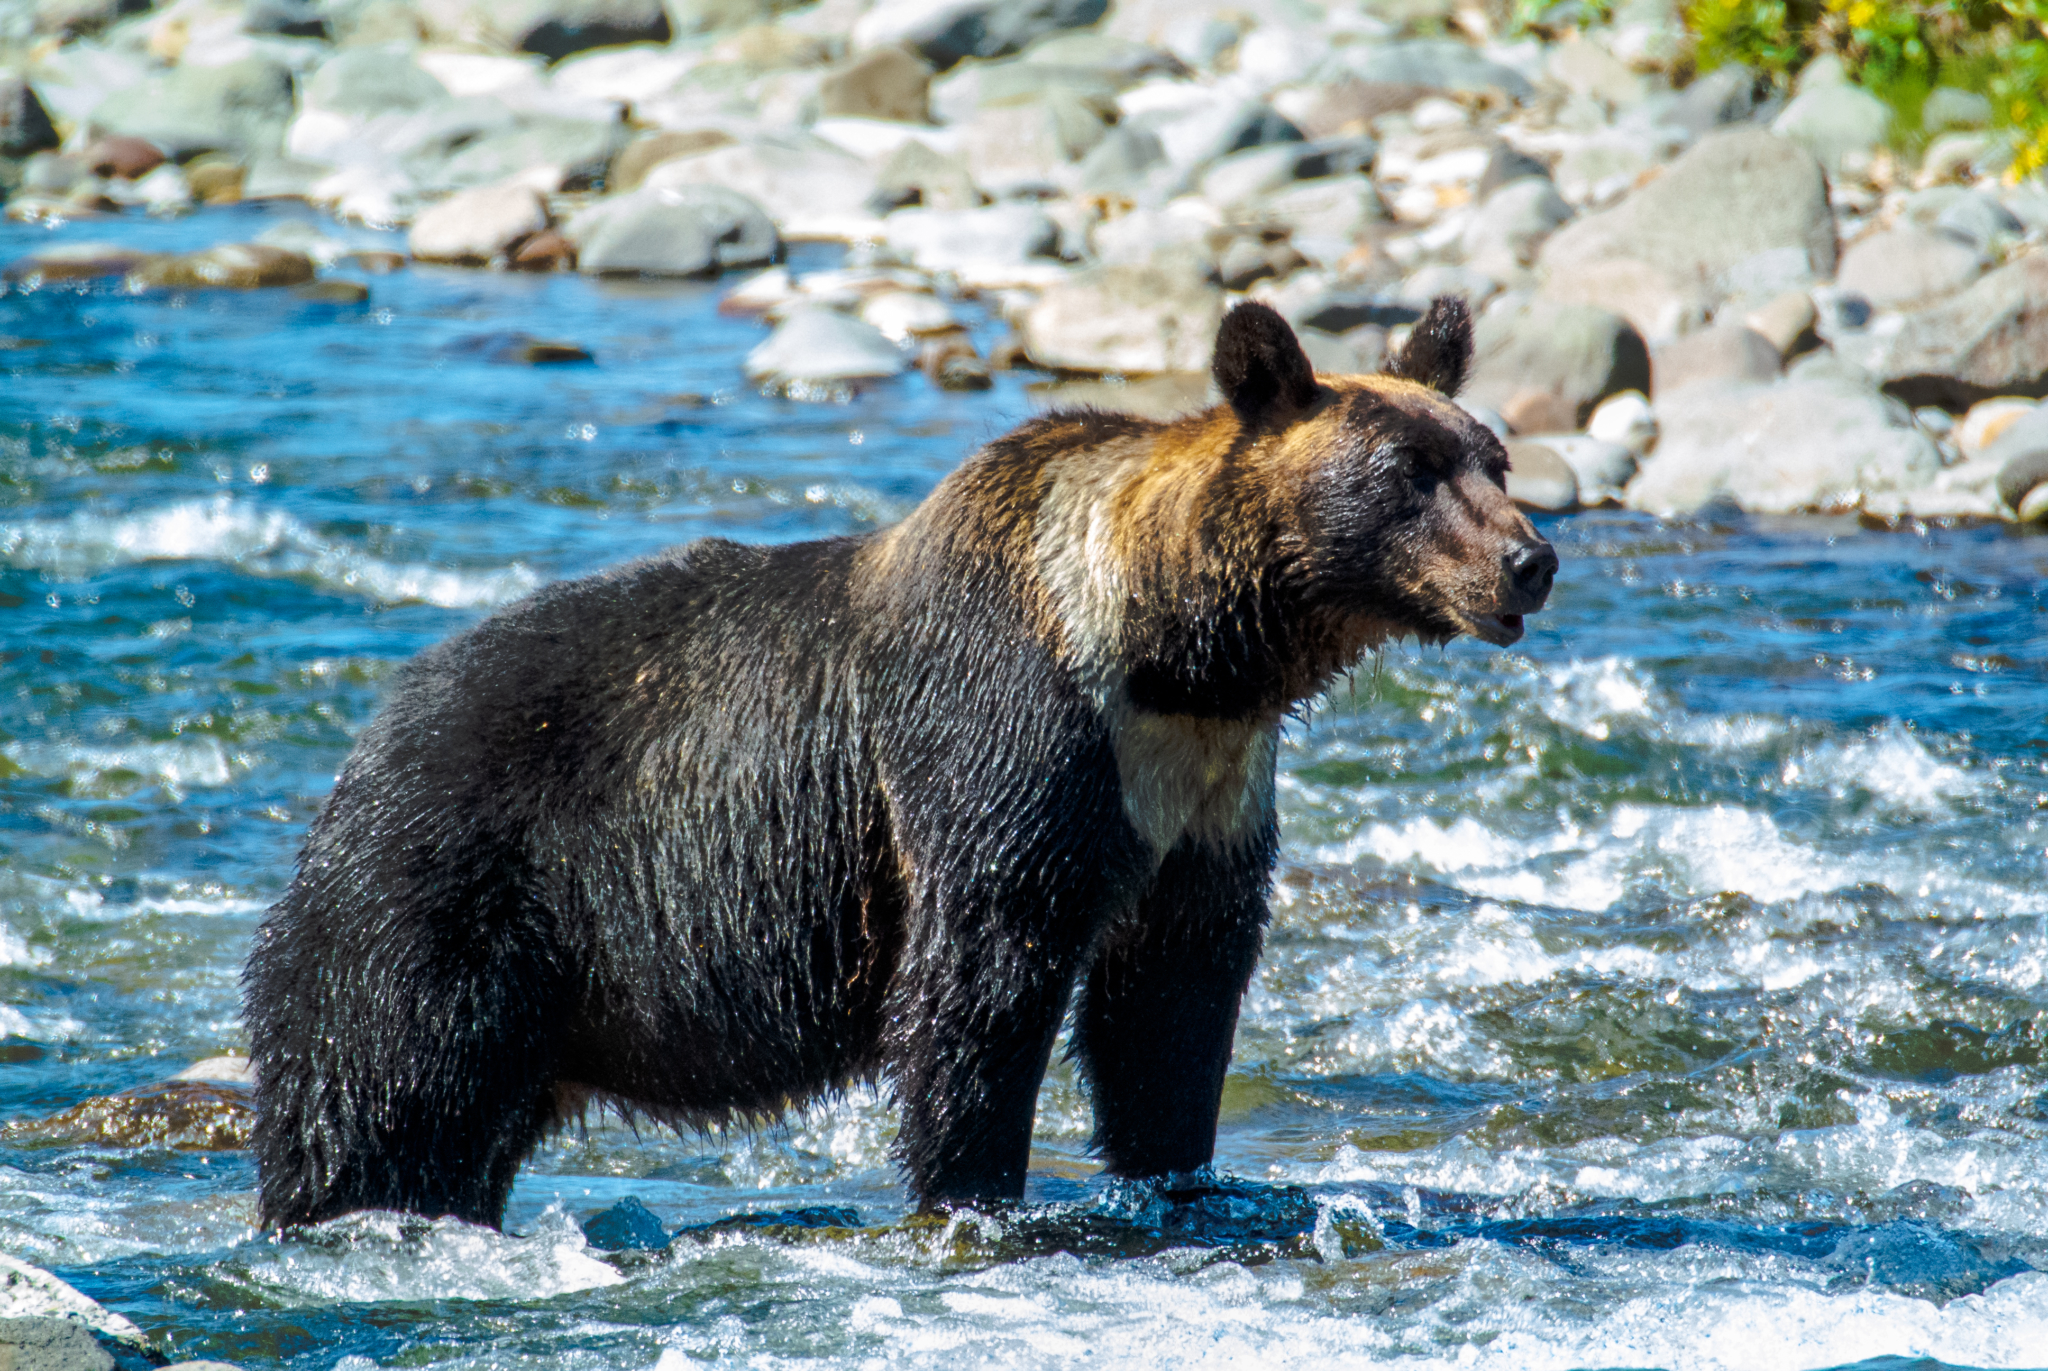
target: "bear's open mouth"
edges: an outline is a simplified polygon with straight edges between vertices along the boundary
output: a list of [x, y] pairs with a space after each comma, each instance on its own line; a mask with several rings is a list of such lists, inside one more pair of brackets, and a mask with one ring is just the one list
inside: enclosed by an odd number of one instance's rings
[[1524, 615], [1498, 613], [1478, 615], [1466, 614], [1460, 616], [1470, 634], [1496, 646], [1508, 646], [1519, 640], [1524, 634]]

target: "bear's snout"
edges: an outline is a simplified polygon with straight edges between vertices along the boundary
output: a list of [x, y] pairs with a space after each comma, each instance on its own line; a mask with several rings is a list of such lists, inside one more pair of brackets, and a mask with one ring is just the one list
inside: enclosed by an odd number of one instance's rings
[[1529, 613], [1541, 609], [1551, 589], [1560, 563], [1554, 549], [1546, 540], [1523, 544], [1508, 555], [1506, 567], [1513, 610], [1522, 613]]

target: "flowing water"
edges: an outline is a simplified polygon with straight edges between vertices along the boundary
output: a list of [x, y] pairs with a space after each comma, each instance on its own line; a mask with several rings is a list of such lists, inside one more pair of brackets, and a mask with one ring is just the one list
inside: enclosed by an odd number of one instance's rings
[[[2048, 538], [2004, 528], [1873, 530], [1845, 520], [1583, 514], [1544, 522], [1565, 562], [1553, 604], [1517, 649], [1389, 650], [1287, 737], [1280, 767], [1284, 843], [1268, 949], [1243, 1014], [1212, 1189], [1170, 1196], [1093, 1177], [1087, 1102], [1062, 1064], [1044, 1087], [1028, 1206], [939, 1224], [908, 1217], [890, 1164], [887, 1102], [859, 1094], [754, 1135], [681, 1136], [602, 1122], [546, 1145], [517, 1184], [507, 1233], [365, 1214], [283, 1242], [254, 1232], [245, 1097], [232, 1086], [154, 1087], [194, 1060], [242, 1048], [236, 977], [256, 920], [287, 879], [298, 840], [400, 661], [535, 586], [702, 534], [775, 541], [864, 529], [900, 516], [973, 446], [1031, 410], [1016, 375], [980, 395], [942, 394], [913, 375], [837, 405], [763, 399], [737, 377], [760, 325], [716, 313], [720, 290], [419, 269], [372, 279], [367, 305], [317, 304], [280, 293], [129, 296], [105, 286], [14, 287], [0, 298], [0, 1251], [49, 1267], [190, 1355], [307, 1367], [891, 1364], [1815, 1368], [1909, 1356], [1980, 1367], [2048, 1367]], [[180, 221], [73, 224], [53, 236], [187, 247], [252, 235], [277, 219], [238, 209]], [[529, 368], [492, 361], [507, 330], [582, 343], [596, 365]], [[0, 261], [51, 242], [46, 229], [4, 226]]]

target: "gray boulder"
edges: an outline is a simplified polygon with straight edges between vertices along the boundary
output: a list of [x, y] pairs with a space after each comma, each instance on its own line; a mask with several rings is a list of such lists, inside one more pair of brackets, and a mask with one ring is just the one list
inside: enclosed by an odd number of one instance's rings
[[1561, 454], [1545, 443], [1527, 440], [1511, 440], [1507, 445], [1509, 468], [1506, 485], [1509, 497], [1522, 507], [1545, 512], [1564, 512], [1575, 508], [1579, 502], [1578, 482], [1574, 469]]
[[587, 49], [631, 43], [667, 43], [673, 35], [668, 14], [660, 0], [490, 0], [473, 8], [492, 35], [516, 50], [536, 53], [553, 61]]
[[0, 1318], [0, 1366], [12, 1371], [114, 1371], [116, 1361], [85, 1327], [62, 1318], [50, 1317]]
[[865, 231], [875, 222], [870, 206], [877, 189], [877, 175], [865, 162], [822, 140], [802, 135], [763, 134], [751, 141], [719, 147], [698, 154], [664, 161], [647, 172], [642, 186], [657, 189], [701, 184], [718, 185], [740, 192], [762, 207], [786, 236], [843, 236], [853, 223]]
[[613, 156], [626, 144], [630, 133], [623, 124], [561, 118], [530, 120], [463, 146], [445, 161], [439, 169], [440, 180], [452, 186], [472, 186], [494, 183], [543, 166], [559, 169], [561, 186], [570, 189], [585, 187], [601, 179]]
[[[142, 1331], [125, 1317], [105, 1308], [51, 1273], [0, 1252], [0, 1320], [11, 1322], [34, 1321], [55, 1321], [81, 1329], [113, 1343], [140, 1351], [149, 1345]], [[0, 1354], [0, 1366], [5, 1364], [5, 1356]]]
[[1964, 291], [1939, 304], [1901, 315], [1877, 316], [1866, 328], [1836, 332], [1831, 339], [1836, 352], [1880, 381], [1886, 390], [1916, 407], [1932, 404], [1959, 411], [1980, 400], [2002, 395], [2048, 396], [2048, 255], [2033, 254], [1988, 273]]
[[749, 353], [744, 366], [749, 380], [804, 399], [813, 388], [830, 394], [853, 382], [885, 378], [897, 374], [908, 364], [905, 354], [874, 326], [829, 309], [813, 306], [795, 309], [778, 324], [771, 336]]
[[1937, 187], [1908, 198], [1907, 213], [1916, 222], [1989, 256], [2027, 232], [2027, 225], [1997, 199], [1982, 192], [1953, 187]]
[[819, 112], [825, 117], [857, 117], [922, 123], [928, 119], [932, 65], [900, 46], [883, 46], [860, 55], [826, 74], [818, 89]]
[[1622, 316], [1596, 308], [1520, 294], [1501, 298], [1481, 314], [1475, 323], [1473, 368], [1462, 397], [1501, 413], [1518, 432], [1579, 429], [1602, 398], [1627, 390], [1649, 391], [1651, 358], [1641, 336]]
[[95, 131], [145, 138], [172, 157], [182, 159], [206, 151], [227, 152], [243, 158], [277, 151], [293, 107], [293, 76], [284, 65], [263, 57], [245, 57], [216, 67], [183, 65], [108, 96], [94, 108], [90, 121]]
[[1558, 230], [1544, 244], [1539, 257], [1553, 296], [1606, 307], [1627, 316], [1647, 337], [1667, 338], [1698, 324], [1731, 289], [1743, 289], [1757, 258], [1776, 262], [1775, 253], [1819, 279], [1833, 275], [1836, 261], [1835, 227], [1823, 171], [1811, 154], [1793, 143], [1756, 130], [1738, 129], [1709, 135], [1673, 162], [1663, 174], [1610, 209], [1584, 216]]
[[1261, 199], [1255, 206], [1258, 219], [1284, 227], [1296, 249], [1312, 260], [1334, 264], [1352, 250], [1369, 225], [1386, 217], [1386, 211], [1371, 181], [1363, 176], [1338, 176], [1299, 181]]
[[1499, 275], [1534, 262], [1544, 241], [1572, 218], [1573, 212], [1547, 177], [1523, 176], [1503, 184], [1485, 199], [1480, 209], [1468, 223], [1460, 243], [1466, 257], [1474, 267]]
[[597, 202], [570, 220], [564, 233], [576, 246], [579, 271], [603, 275], [689, 276], [711, 274], [725, 268], [770, 262], [780, 254], [780, 243], [774, 225], [761, 207], [739, 193], [711, 184], [641, 190]]
[[1844, 251], [1835, 284], [1842, 290], [1860, 295], [1879, 308], [1905, 306], [1952, 295], [1982, 275], [1984, 263], [1978, 250], [1943, 234], [1932, 233], [1909, 223], [1867, 235]]
[[1468, 44], [1452, 39], [1417, 39], [1408, 41], [1373, 44], [1357, 44], [1337, 50], [1345, 65], [1359, 81], [1390, 86], [1410, 86], [1436, 90], [1473, 92], [1498, 91], [1520, 103], [1535, 91], [1529, 80], [1516, 70], [1486, 58]]
[[2020, 510], [2030, 493], [2048, 482], [2048, 410], [2038, 407], [2016, 418], [1985, 450], [1981, 460], [1997, 466], [1996, 488], [2000, 498], [2009, 509]]
[[447, 88], [404, 53], [385, 48], [367, 47], [344, 49], [322, 64], [305, 83], [302, 100], [303, 107], [348, 116], [366, 117], [393, 112], [425, 108], [449, 97]]
[[1688, 387], [1657, 402], [1660, 442], [1625, 495], [1630, 507], [1664, 515], [1694, 511], [1717, 500], [1731, 500], [1746, 511], [1766, 513], [1822, 512], [1854, 509], [1870, 496], [1921, 489], [1942, 469], [1939, 450], [1901, 405], [1871, 390], [1834, 379], [1790, 379], [1775, 382], [1733, 381]]
[[956, 210], [908, 209], [889, 215], [884, 224], [888, 245], [925, 272], [952, 272], [966, 280], [990, 280], [1033, 261], [1042, 263], [1057, 256], [1059, 229], [1034, 203], [1014, 202], [981, 208]]
[[1780, 374], [1782, 358], [1779, 349], [1764, 335], [1742, 324], [1723, 323], [1669, 341], [1655, 349], [1652, 363], [1654, 394], [1659, 398], [1686, 386], [1706, 382], [1738, 380], [1767, 381]]
[[151, 6], [151, 0], [34, 0], [35, 28], [41, 32], [71, 37], [98, 33], [121, 19], [147, 11]]
[[1047, 288], [1025, 314], [1021, 329], [1027, 353], [1036, 365], [1061, 370], [1124, 374], [1207, 371], [1224, 304], [1223, 294], [1187, 263], [1165, 259], [1146, 265], [1109, 265]]
[[1804, 146], [1833, 175], [1860, 157], [1867, 158], [1886, 138], [1892, 119], [1891, 108], [1873, 94], [1846, 83], [1817, 85], [1796, 95], [1773, 123], [1771, 132]]
[[0, 72], [0, 157], [25, 158], [37, 152], [58, 147], [61, 141], [47, 111], [28, 82], [17, 74]]
[[942, 72], [966, 58], [994, 58], [1013, 53], [1056, 31], [1093, 25], [1108, 10], [1107, 0], [882, 0], [855, 24], [852, 35], [855, 46], [862, 49], [894, 44], [915, 50]]

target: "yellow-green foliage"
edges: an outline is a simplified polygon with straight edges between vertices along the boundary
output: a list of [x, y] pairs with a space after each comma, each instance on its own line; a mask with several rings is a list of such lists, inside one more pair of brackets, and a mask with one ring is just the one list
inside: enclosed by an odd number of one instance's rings
[[1920, 128], [1920, 106], [1935, 86], [1953, 86], [1989, 96], [1997, 124], [2010, 129], [2016, 151], [2011, 174], [2024, 177], [2048, 164], [2048, 0], [1927, 0], [1923, 3], [1897, 3], [1884, 0], [1688, 0], [1684, 16], [1696, 39], [1696, 61], [1703, 70], [1735, 60], [1782, 81], [1823, 50], [1837, 53], [1853, 80], [1889, 103], [1902, 115], [1898, 126], [1909, 133]]

